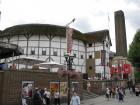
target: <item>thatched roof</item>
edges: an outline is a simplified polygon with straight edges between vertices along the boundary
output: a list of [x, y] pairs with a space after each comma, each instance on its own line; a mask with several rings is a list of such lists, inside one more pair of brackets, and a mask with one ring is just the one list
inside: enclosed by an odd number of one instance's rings
[[[0, 31], [0, 36], [7, 36], [11, 35], [9, 36], [20, 35], [25, 35], [27, 34], [32, 35], [36, 34], [34, 35], [48, 35], [63, 36], [65, 37], [66, 33], [66, 28], [65, 26], [61, 26], [48, 24], [20, 24], [22, 25], [17, 25], [10, 27], [7, 28], [1, 32]], [[92, 42], [103, 41], [107, 35], [108, 37], [109, 35], [109, 31], [107, 30], [98, 31], [94, 32], [86, 33], [82, 33], [79, 31], [74, 29], [73, 36], [73, 38], [88, 42]]]

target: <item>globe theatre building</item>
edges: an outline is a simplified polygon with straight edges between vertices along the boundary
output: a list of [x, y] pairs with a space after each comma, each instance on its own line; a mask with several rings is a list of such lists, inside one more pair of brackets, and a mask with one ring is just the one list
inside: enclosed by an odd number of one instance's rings
[[[65, 64], [66, 61], [64, 56], [66, 52], [66, 27], [62, 26], [53, 25], [47, 24], [24, 24], [22, 25], [17, 25], [10, 27], [6, 28], [5, 30], [1, 31], [0, 40], [2, 42], [16, 44], [21, 47], [22, 47], [23, 51], [23, 55], [20, 56], [27, 56], [32, 57], [46, 61], [50, 61], [52, 60], [61, 64]], [[87, 73], [90, 78], [94, 76], [110, 78], [109, 58], [110, 46], [112, 45], [108, 30], [104, 30], [93, 32], [83, 33], [79, 31], [74, 29], [73, 34], [73, 38], [72, 53], [75, 57], [73, 61], [73, 68], [74, 68], [78, 71], [83, 73]], [[8, 58], [7, 61], [9, 61], [13, 58]], [[20, 68], [24, 67], [22, 66], [24, 65], [19, 65]], [[19, 57], [15, 57], [15, 59], [17, 58]]]

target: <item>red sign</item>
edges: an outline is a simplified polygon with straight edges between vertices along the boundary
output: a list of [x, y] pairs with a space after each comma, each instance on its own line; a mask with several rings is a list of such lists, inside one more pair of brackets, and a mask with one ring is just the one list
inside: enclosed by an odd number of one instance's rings
[[111, 74], [120, 74], [121, 72], [121, 71], [120, 67], [111, 67]]
[[132, 72], [132, 68], [130, 64], [123, 64], [123, 72], [124, 74], [128, 74]]
[[123, 64], [122, 66], [118, 67], [111, 67], [111, 74], [119, 74], [123, 73], [124, 74], [128, 74], [132, 72], [132, 68], [130, 64]]

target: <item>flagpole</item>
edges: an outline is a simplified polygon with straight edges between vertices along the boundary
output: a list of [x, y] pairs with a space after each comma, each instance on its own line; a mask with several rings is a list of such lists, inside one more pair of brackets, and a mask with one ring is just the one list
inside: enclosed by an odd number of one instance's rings
[[[67, 65], [66, 63], [66, 66], [67, 70], [71, 70], [72, 68], [73, 57], [71, 56], [70, 55], [68, 49], [68, 43], [71, 43], [67, 41], [69, 41], [68, 38], [69, 31], [68, 33], [69, 29], [68, 31], [69, 28], [69, 25], [75, 21], [75, 18], [67, 24], [66, 25], [66, 50], [67, 54], [65, 56]], [[68, 98], [67, 99], [68, 105], [70, 105], [70, 78], [69, 73], [67, 79], [68, 85], [67, 83], [68, 89], [68, 90], [67, 93], [68, 91], [67, 96]], [[71, 37], [72, 37], [72, 36], [71, 35]]]

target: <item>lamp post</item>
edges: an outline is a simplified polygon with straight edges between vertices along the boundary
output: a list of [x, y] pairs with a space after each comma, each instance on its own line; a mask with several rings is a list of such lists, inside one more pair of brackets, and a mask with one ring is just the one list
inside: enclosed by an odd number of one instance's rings
[[[72, 68], [72, 64], [73, 62], [74, 56], [72, 56], [68, 54], [66, 54], [65, 57], [67, 64], [67, 70], [72, 71], [73, 69]], [[68, 81], [68, 98], [67, 102], [68, 100], [68, 105], [70, 105], [70, 94], [71, 90], [69, 89], [71, 89], [70, 76], [68, 72], [67, 83]]]
[[[70, 54], [67, 49], [68, 49], [68, 43], [71, 43], [67, 41], [69, 41], [67, 38], [68, 38], [67, 34], [68, 36], [67, 29], [68, 27], [69, 29], [69, 25], [75, 21], [75, 17], [74, 19], [67, 24], [66, 23], [66, 46], [67, 54], [64, 55], [65, 58], [67, 63], [67, 70], [73, 71], [72, 70], [72, 65], [74, 56], [70, 55]], [[67, 77], [68, 87], [68, 99], [67, 102], [68, 100], [68, 105], [70, 105], [70, 77], [69, 72]], [[71, 35], [71, 37], [72, 37], [72, 36]]]

